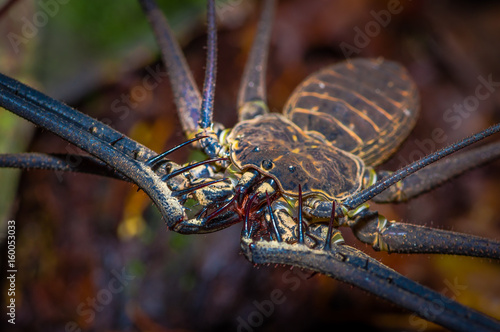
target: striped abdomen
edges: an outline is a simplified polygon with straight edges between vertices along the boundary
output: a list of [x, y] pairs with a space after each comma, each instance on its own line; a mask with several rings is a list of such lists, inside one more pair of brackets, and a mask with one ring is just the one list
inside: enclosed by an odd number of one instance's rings
[[302, 129], [311, 134], [320, 133], [335, 146], [358, 156], [368, 165], [378, 165], [388, 158], [404, 140], [413, 128], [418, 114], [419, 98], [415, 85], [404, 68], [396, 63], [379, 59], [356, 59], [325, 68], [311, 75], [297, 87], [284, 108], [284, 114]]

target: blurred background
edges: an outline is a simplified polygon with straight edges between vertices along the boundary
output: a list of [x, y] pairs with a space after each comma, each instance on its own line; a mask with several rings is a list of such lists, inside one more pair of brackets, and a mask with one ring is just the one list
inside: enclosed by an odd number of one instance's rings
[[[252, 266], [239, 252], [240, 225], [213, 234], [186, 236], [167, 231], [159, 213], [145, 194], [133, 185], [90, 175], [1, 169], [0, 174], [0, 224], [4, 235], [7, 220], [16, 220], [16, 329], [30, 331], [66, 331], [91, 330], [126, 331], [194, 331], [203, 330], [269, 331], [279, 329], [295, 331], [324, 327], [342, 329], [366, 328], [375, 331], [438, 331], [442, 329], [359, 289], [310, 272], [279, 266]], [[405, 64], [421, 91], [421, 114], [416, 128], [399, 152], [380, 169], [394, 170], [441, 147], [500, 121], [498, 85], [491, 85], [488, 96], [480, 100], [475, 91], [484, 81], [500, 82], [500, 4], [495, 1], [469, 1], [281, 0], [277, 7], [267, 74], [269, 107], [278, 113], [297, 84], [314, 71], [349, 57], [384, 57]], [[109, 1], [16, 0], [7, 11], [0, 11], [0, 70], [96, 118], [158, 152], [184, 141], [169, 84], [150, 30], [136, 0]], [[497, 162], [470, 172], [441, 188], [405, 204], [372, 207], [390, 219], [500, 239], [500, 174]], [[403, 255], [379, 253], [356, 241], [347, 229], [343, 232], [347, 242], [371, 255], [406, 276], [478, 310], [500, 319], [500, 265], [490, 260], [436, 255]], [[258, 19], [260, 1], [227, 0], [217, 2], [219, 34], [215, 119], [230, 128], [236, 121], [236, 93]], [[202, 86], [206, 45], [204, 0], [159, 1], [180, 41], [197, 82]], [[0, 109], [0, 152], [28, 151], [74, 153], [79, 149], [6, 111]], [[2, 296], [6, 300], [6, 244], [2, 239]], [[186, 148], [172, 156], [180, 163], [201, 157]], [[145, 79], [159, 83], [152, 89], [144, 89]], [[276, 292], [283, 295], [270, 306]], [[12, 1], [2, 0], [0, 8]]]

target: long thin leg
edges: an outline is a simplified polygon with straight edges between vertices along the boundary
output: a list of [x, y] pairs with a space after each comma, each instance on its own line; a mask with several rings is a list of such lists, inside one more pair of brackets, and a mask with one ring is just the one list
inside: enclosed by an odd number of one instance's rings
[[227, 154], [220, 143], [216, 133], [213, 127], [213, 114], [216, 80], [217, 58], [217, 35], [216, 24], [215, 5], [214, 0], [207, 0], [207, 7], [208, 34], [207, 47], [207, 52], [205, 78], [203, 89], [203, 97], [200, 112], [199, 131], [198, 135], [207, 137], [200, 142], [203, 150], [210, 158], [215, 158], [221, 156], [227, 156]]
[[238, 95], [238, 103], [237, 101], [239, 121], [250, 119], [258, 115], [269, 112], [266, 99], [266, 85], [265, 78], [270, 39], [275, 6], [275, 0], [265, 0], [259, 23], [258, 22], [257, 33], [250, 52], [245, 68]]
[[372, 245], [375, 250], [379, 250], [386, 251], [390, 253], [410, 253], [414, 254], [418, 253], [460, 255], [485, 258], [500, 259], [500, 242], [495, 240], [484, 238], [477, 236], [422, 226], [396, 222], [390, 222], [383, 218], [379, 218], [378, 212], [366, 212], [358, 216], [355, 220], [350, 222], [350, 226], [358, 239], [363, 242]]
[[0, 154], [0, 168], [6, 167], [8, 168], [33, 169], [67, 172], [76, 172], [103, 176], [126, 181], [132, 181], [115, 170], [111, 169], [108, 165], [95, 157], [75, 154], [55, 154], [33, 153], [17, 153], [15, 154]]
[[443, 158], [468, 146], [482, 140], [487, 137], [500, 131], [500, 123], [492, 126], [476, 134], [470, 136], [456, 143], [452, 144], [437, 151], [400, 169], [392, 174], [392, 175], [380, 181], [366, 189], [352, 196], [342, 204], [349, 209], [354, 208], [374, 197], [386, 189], [412, 174], [433, 163]]
[[439, 253], [479, 257], [496, 259], [500, 259], [500, 242], [476, 236], [444, 230], [409, 224], [391, 222], [379, 233], [379, 247], [386, 248], [387, 252], [408, 253]]
[[441, 325], [452, 330], [461, 331], [500, 331], [500, 322], [456, 302], [405, 277], [358, 250], [345, 245], [332, 244], [330, 251], [309, 248], [305, 245], [271, 242], [261, 240], [253, 241], [246, 237], [242, 237], [242, 248], [247, 259], [256, 264], [286, 264], [315, 271], [356, 286], [389, 301], [415, 312], [418, 316]]
[[411, 175], [404, 179], [396, 186], [391, 187], [373, 198], [374, 202], [381, 203], [398, 202], [405, 201], [431, 190], [441, 185], [459, 175], [471, 169], [500, 158], [500, 142], [496, 142], [478, 148], [449, 157], [439, 162], [430, 165], [418, 172]]
[[[492, 126], [466, 138], [456, 143], [450, 145], [435, 152], [400, 169], [383, 179], [378, 181], [373, 185], [351, 196], [342, 203], [342, 206], [348, 210], [351, 210], [380, 194], [385, 190], [395, 185], [402, 180], [449, 155], [473, 144], [500, 131], [500, 123]], [[313, 209], [305, 205], [305, 210], [311, 217], [327, 220], [331, 214], [331, 203], [325, 201], [316, 203]], [[336, 214], [340, 216], [344, 216], [344, 211], [340, 205], [336, 209]]]
[[188, 137], [194, 136], [198, 132], [200, 117], [200, 110], [202, 98], [182, 53], [181, 49], [172, 32], [164, 15], [153, 0], [139, 0], [140, 3], [152, 27], [161, 52], [163, 61], [167, 68], [177, 107], [183, 129]]

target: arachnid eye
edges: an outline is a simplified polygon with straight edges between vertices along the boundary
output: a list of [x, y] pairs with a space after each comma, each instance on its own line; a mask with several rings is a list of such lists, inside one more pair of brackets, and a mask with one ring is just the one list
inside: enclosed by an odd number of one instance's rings
[[273, 166], [273, 162], [270, 160], [264, 160], [263, 159], [262, 164], [263, 169], [268, 170], [270, 170]]
[[290, 173], [294, 173], [296, 169], [296, 167], [294, 166], [289, 166], [288, 169]]

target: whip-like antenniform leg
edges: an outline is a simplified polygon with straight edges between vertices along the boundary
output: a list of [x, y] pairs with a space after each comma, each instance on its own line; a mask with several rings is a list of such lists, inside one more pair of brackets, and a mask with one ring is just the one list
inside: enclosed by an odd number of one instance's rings
[[197, 133], [200, 119], [200, 110], [202, 98], [186, 62], [179, 45], [172, 32], [164, 15], [153, 0], [139, 0], [140, 3], [152, 27], [161, 52], [163, 61], [167, 68], [182, 126], [184, 131], [188, 137], [193, 136]]
[[[389, 188], [401, 181], [434, 163], [462, 149], [480, 141], [500, 131], [500, 124], [496, 124], [492, 126], [435, 152], [400, 169], [365, 189], [353, 195], [341, 203], [347, 210], [351, 210], [382, 193]], [[497, 158], [498, 152], [498, 148], [493, 145], [483, 150], [479, 150], [478, 154], [476, 155], [479, 159], [476, 164], [473, 162], [464, 166], [456, 165], [452, 167], [453, 171], [450, 172], [449, 179], [468, 169]], [[306, 208], [307, 212], [314, 217], [322, 219], [327, 219], [331, 213], [331, 204], [328, 202], [318, 202], [313, 209]], [[423, 193], [429, 187], [433, 188], [444, 182], [443, 179], [433, 179], [421, 189]], [[341, 207], [337, 207], [337, 215], [343, 215], [344, 213]], [[418, 191], [412, 194], [414, 196], [418, 195]], [[483, 157], [479, 158], [481, 154]]]
[[500, 142], [496, 142], [455, 155], [451, 156], [440, 161], [429, 165], [404, 179], [396, 186], [391, 187], [374, 197], [373, 200], [378, 203], [388, 203], [405, 201], [438, 187], [457, 176], [469, 170], [500, 158]]
[[[495, 240], [480, 237], [472, 235], [397, 222], [389, 222], [383, 218], [379, 218], [377, 212], [364, 212], [359, 215], [350, 224], [359, 240], [372, 245], [377, 250], [401, 253], [429, 253], [448, 254], [500, 259], [500, 242]], [[468, 170], [500, 158], [500, 143], [496, 142], [452, 156], [436, 163], [432, 164], [405, 178], [396, 186], [392, 186], [374, 198], [377, 203], [384, 203], [405, 201], [437, 187]]]
[[153, 0], [139, 0], [151, 24], [160, 48], [163, 60], [168, 70], [171, 85], [174, 92], [175, 101], [185, 134], [189, 138], [199, 134], [207, 137], [200, 142], [205, 153], [212, 158], [225, 155], [214, 131], [212, 119], [216, 72], [216, 46], [217, 41], [216, 37], [215, 8], [214, 0], [209, 0], [207, 8], [208, 28], [207, 59], [203, 97], [200, 93], [195, 83], [186, 61], [165, 17]]
[[479, 141], [500, 131], [500, 124], [496, 124], [476, 134], [470, 136], [454, 144], [452, 144], [433, 153], [400, 169], [390, 176], [378, 182], [374, 185], [352, 196], [345, 201], [344, 205], [349, 208], [353, 208], [361, 204], [374, 197], [386, 189], [421, 169], [447, 156]]
[[210, 129], [213, 124], [213, 116], [214, 100], [216, 83], [217, 61], [217, 33], [214, 0], [208, 0], [207, 5], [208, 33], [205, 79], [203, 89], [203, 95], [200, 113], [200, 120], [199, 125], [201, 129], [205, 130]]

